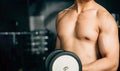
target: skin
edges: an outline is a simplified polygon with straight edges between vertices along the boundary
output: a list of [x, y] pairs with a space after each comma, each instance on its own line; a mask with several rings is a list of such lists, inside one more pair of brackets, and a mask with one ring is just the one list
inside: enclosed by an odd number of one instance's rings
[[[56, 24], [57, 35], [56, 49], [61, 49], [75, 53], [80, 59], [82, 63], [82, 67], [83, 71], [117, 71], [119, 60], [119, 49], [118, 32], [118, 28], [116, 23], [113, 17], [112, 16], [105, 8], [98, 4], [93, 0], [75, 0], [75, 3], [70, 7], [60, 12], [57, 17]], [[102, 55], [101, 56], [101, 57], [98, 56]]]

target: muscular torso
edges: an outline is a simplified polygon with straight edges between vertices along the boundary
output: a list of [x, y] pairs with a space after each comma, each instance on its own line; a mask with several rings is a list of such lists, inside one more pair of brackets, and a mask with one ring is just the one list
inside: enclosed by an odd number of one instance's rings
[[77, 12], [73, 10], [67, 10], [59, 20], [58, 18], [57, 28], [57, 32], [59, 40], [60, 40], [61, 48], [62, 49], [73, 52], [78, 55], [83, 65], [86, 64], [93, 62], [98, 58], [97, 52], [98, 48], [97, 45], [97, 41], [99, 33], [99, 28], [98, 23], [99, 23], [97, 19], [97, 10], [96, 9], [92, 9], [82, 12], [81, 11], [78, 15]]

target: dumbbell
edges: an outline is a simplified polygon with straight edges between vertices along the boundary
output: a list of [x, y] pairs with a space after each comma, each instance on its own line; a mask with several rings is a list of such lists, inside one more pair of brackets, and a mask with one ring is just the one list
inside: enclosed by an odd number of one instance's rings
[[45, 65], [46, 71], [82, 71], [82, 65], [80, 60], [78, 56], [74, 53], [69, 51], [61, 50], [56, 50], [54, 51], [48, 55], [48, 56], [45, 61]]

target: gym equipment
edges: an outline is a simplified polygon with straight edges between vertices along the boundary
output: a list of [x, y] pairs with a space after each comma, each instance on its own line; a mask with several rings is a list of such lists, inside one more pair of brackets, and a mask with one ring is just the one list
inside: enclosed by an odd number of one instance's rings
[[45, 61], [45, 66], [47, 70], [49, 68], [49, 64], [51, 60], [55, 55], [64, 51], [65, 50], [56, 50], [52, 52], [51, 52], [48, 57], [47, 57]]
[[[13, 45], [17, 46], [20, 45], [21, 46], [22, 45], [26, 45], [26, 47], [25, 51], [26, 51], [34, 55], [43, 55], [41, 56], [47, 55], [45, 54], [49, 51], [48, 48], [48, 42], [49, 44], [48, 39], [49, 39], [48, 32], [47, 30], [34, 30], [36, 31], [24, 32], [0, 32], [0, 36], [4, 37], [9, 36], [11, 36], [12, 41]], [[21, 44], [22, 41], [24, 44]], [[26, 43], [25, 41], [26, 38]], [[28, 36], [30, 37], [27, 37]]]
[[[55, 51], [50, 54], [50, 56], [49, 55], [48, 58], [47, 58], [45, 63], [46, 67], [46, 70], [49, 71], [82, 71], [82, 65], [80, 60], [78, 56], [71, 52], [67, 51], [64, 51], [60, 50], [62, 51], [58, 50], [60, 51]], [[50, 57], [52, 58], [49, 59], [49, 57]], [[50, 61], [47, 61], [48, 60]]]

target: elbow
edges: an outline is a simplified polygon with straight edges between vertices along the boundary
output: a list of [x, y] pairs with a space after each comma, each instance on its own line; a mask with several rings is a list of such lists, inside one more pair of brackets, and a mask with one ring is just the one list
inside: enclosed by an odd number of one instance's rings
[[113, 65], [113, 71], [117, 71], [118, 69], [119, 64], [117, 63]]
[[110, 71], [117, 71], [118, 70], [119, 62], [117, 60], [116, 62], [112, 61]]
[[106, 57], [108, 62], [107, 65], [106, 69], [103, 71], [117, 71], [118, 69], [119, 64], [119, 60], [120, 59], [116, 58], [111, 57], [113, 58]]

